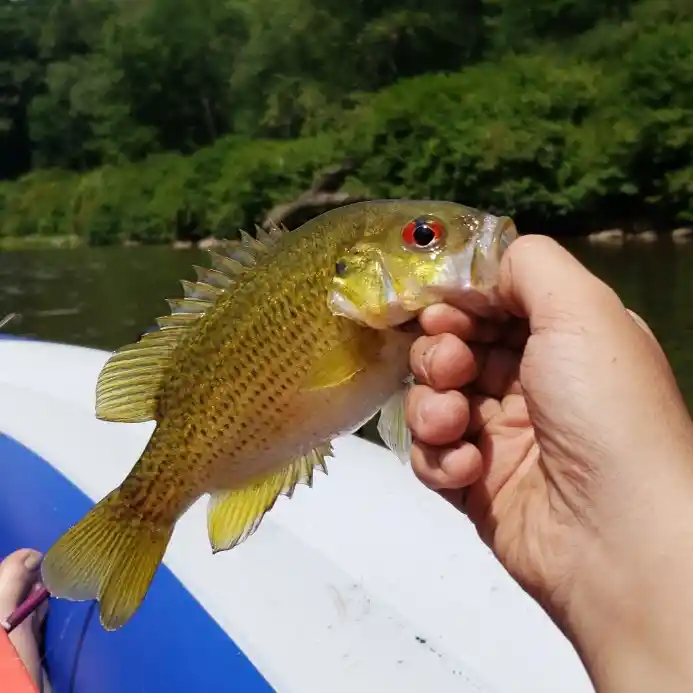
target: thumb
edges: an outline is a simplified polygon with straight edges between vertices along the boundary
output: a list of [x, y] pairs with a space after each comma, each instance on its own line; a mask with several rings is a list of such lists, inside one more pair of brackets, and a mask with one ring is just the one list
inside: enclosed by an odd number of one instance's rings
[[499, 293], [505, 309], [516, 316], [529, 319], [531, 333], [570, 327], [572, 331], [581, 326], [587, 326], [597, 321], [602, 322], [605, 317], [612, 319], [617, 316], [624, 321], [629, 319], [622, 302], [611, 288], [588, 270], [571, 254], [558, 243], [549, 237], [537, 235], [527, 235], [519, 238], [508, 247], [501, 261], [499, 281]]

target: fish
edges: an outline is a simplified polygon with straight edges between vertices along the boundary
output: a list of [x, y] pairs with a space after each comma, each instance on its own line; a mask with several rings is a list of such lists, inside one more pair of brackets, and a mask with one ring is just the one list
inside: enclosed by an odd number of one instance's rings
[[[326, 473], [334, 438], [357, 431], [380, 411], [386, 443], [400, 457], [407, 456], [404, 394], [410, 385], [409, 350], [420, 331], [415, 328], [415, 312], [446, 288], [488, 285], [511, 222], [450, 201], [370, 200], [329, 210], [291, 231], [274, 224], [268, 232], [258, 227], [254, 236], [246, 231], [210, 250], [211, 267], [195, 267], [196, 281], [182, 280], [184, 297], [169, 299], [170, 313], [157, 319], [157, 328], [111, 354], [97, 377], [95, 413], [99, 420], [127, 423], [155, 421], [156, 425], [144, 450], [124, 479], [48, 549], [41, 566], [43, 584], [54, 597], [75, 601], [98, 601], [100, 625], [108, 632], [124, 627], [141, 607], [169, 545], [176, 524], [194, 502], [208, 495], [207, 530], [212, 553], [231, 550], [252, 536], [280, 496], [292, 497], [298, 485], [312, 486], [315, 470]], [[433, 231], [434, 243], [421, 244]]]

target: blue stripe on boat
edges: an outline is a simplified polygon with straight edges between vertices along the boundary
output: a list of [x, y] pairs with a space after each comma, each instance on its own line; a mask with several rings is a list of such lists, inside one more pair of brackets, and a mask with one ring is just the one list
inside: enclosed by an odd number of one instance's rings
[[[266, 693], [274, 690], [243, 653], [165, 565], [156, 574], [149, 594], [134, 618], [119, 631], [105, 633], [98, 622], [97, 614], [93, 613], [80, 653], [78, 647], [90, 604], [51, 599], [46, 625], [45, 648], [46, 665], [55, 693], [174, 693], [225, 691], [236, 693]], [[93, 504], [86, 495], [38, 455], [13, 439], [0, 433], [0, 557], [20, 548], [33, 548], [45, 552], [60, 534], [82, 517]], [[75, 688], [69, 688], [75, 656], [79, 657]]]

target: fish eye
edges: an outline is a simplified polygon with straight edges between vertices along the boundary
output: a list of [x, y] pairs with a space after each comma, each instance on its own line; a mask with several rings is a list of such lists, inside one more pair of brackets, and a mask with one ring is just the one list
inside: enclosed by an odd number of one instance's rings
[[412, 220], [403, 227], [402, 232], [402, 238], [405, 244], [411, 247], [422, 249], [431, 247], [438, 243], [442, 238], [444, 234], [444, 228], [442, 223], [435, 219], [428, 217], [423, 217]]
[[347, 268], [346, 262], [343, 260], [338, 260], [335, 265], [335, 271], [337, 276], [340, 277], [344, 276], [346, 274]]

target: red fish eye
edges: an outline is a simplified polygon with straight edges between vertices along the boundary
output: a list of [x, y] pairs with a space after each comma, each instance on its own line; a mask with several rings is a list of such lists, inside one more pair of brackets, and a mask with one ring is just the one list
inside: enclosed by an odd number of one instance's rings
[[420, 218], [411, 221], [404, 226], [402, 230], [402, 237], [405, 244], [421, 248], [425, 248], [430, 246], [442, 238], [444, 230], [442, 223], [434, 219], [424, 218]]

